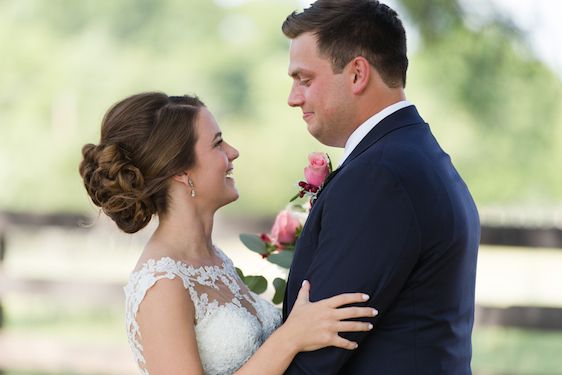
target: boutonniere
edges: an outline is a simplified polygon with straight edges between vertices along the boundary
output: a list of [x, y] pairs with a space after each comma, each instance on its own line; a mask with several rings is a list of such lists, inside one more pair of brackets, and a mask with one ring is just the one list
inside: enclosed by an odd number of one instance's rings
[[320, 152], [314, 152], [308, 155], [309, 164], [304, 169], [305, 181], [298, 181], [299, 192], [294, 195], [290, 200], [291, 202], [300, 197], [309, 196], [311, 203], [315, 200], [327, 177], [332, 171], [332, 165], [328, 154]]

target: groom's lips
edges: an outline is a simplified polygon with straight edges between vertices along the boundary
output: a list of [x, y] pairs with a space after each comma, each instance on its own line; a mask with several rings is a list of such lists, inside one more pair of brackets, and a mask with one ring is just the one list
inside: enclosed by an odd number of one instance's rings
[[311, 116], [312, 118], [313, 112], [304, 112], [303, 114], [303, 118], [306, 122]]

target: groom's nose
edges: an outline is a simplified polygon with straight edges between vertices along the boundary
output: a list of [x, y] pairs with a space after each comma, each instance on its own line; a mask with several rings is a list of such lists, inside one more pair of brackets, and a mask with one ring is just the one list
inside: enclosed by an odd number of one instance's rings
[[292, 107], [297, 107], [302, 106], [303, 102], [304, 102], [304, 98], [300, 89], [297, 82], [294, 82], [288, 97], [288, 105]]

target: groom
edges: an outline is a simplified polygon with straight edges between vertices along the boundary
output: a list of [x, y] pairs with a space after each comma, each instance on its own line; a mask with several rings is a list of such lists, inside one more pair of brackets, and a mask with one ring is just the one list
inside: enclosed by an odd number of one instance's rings
[[298, 354], [286, 374], [353, 374], [358, 375], [471, 374], [471, 333], [473, 324], [476, 263], [480, 232], [478, 213], [468, 189], [415, 107], [404, 98], [407, 65], [405, 31], [395, 11], [375, 0], [319, 0], [303, 12], [290, 14], [282, 26], [284, 34], [291, 39], [289, 73], [293, 80], [288, 102], [291, 107], [300, 107], [309, 132], [324, 145], [345, 148], [343, 160], [339, 168], [328, 178], [311, 211], [298, 243], [289, 277], [284, 305], [284, 318], [291, 311], [303, 279], [311, 282], [311, 300], [315, 301], [344, 292], [364, 292], [372, 296], [368, 303], [380, 311], [372, 331], [344, 335], [360, 344], [355, 351], [332, 348]]

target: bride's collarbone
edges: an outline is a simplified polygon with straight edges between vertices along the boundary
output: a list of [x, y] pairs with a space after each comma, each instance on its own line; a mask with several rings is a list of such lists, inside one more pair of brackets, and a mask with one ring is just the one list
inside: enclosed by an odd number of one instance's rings
[[180, 249], [147, 247], [139, 259], [136, 269], [142, 268], [143, 264], [152, 259], [157, 260], [168, 258], [194, 268], [207, 267], [221, 267], [225, 265], [223, 260], [214, 248], [208, 249]]

